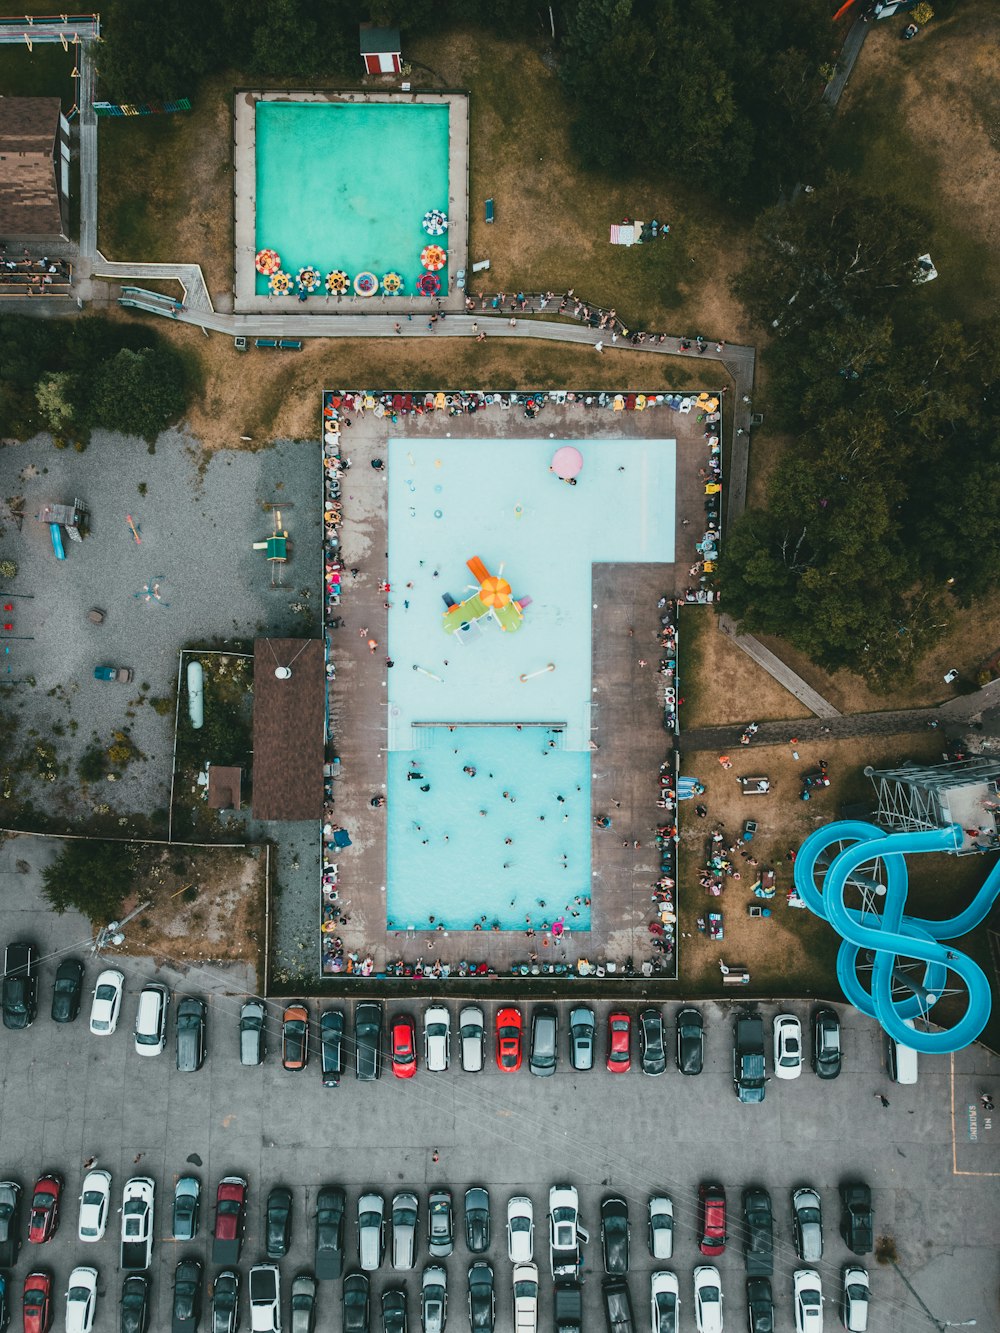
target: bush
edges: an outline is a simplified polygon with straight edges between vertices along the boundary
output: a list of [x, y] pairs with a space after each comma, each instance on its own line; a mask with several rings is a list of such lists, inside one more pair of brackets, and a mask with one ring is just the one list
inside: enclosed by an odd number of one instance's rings
[[54, 911], [61, 916], [68, 908], [81, 912], [95, 925], [103, 925], [120, 915], [122, 905], [130, 890], [136, 865], [136, 849], [129, 844], [88, 841], [70, 842], [55, 860], [43, 873], [43, 894]]
[[104, 747], [94, 742], [84, 752], [77, 764], [77, 771], [81, 780], [86, 783], [92, 783], [102, 781], [108, 772], [108, 763]]

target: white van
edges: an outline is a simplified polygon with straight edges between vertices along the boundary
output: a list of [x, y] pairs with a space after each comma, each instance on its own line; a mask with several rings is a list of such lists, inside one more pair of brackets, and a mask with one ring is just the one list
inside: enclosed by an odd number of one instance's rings
[[142, 989], [139, 999], [134, 1032], [135, 1049], [140, 1056], [157, 1056], [163, 1051], [165, 1043], [167, 1010], [169, 1002], [169, 992], [166, 987], [158, 984], [148, 984]]
[[[918, 1080], [918, 1051], [897, 1041], [887, 1035], [886, 1040], [886, 1063], [888, 1075], [892, 1081], [902, 1085], [916, 1084]], [[904, 1025], [912, 1030], [916, 1030], [912, 1020], [904, 1019]]]

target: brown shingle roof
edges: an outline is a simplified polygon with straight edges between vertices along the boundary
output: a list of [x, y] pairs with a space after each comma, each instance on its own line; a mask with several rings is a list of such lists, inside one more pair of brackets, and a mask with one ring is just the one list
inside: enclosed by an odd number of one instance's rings
[[226, 810], [230, 809], [237, 810], [241, 809], [241, 789], [242, 769], [238, 767], [212, 765], [209, 769], [208, 794], [208, 805], [209, 809]]
[[0, 101], [0, 234], [29, 236], [59, 236], [63, 230], [53, 153], [58, 130], [61, 105], [58, 97], [2, 97]]
[[[322, 815], [325, 707], [325, 671], [322, 641], [315, 639], [256, 639], [254, 660], [253, 777], [252, 808], [255, 819], [294, 821], [317, 819]], [[281, 680], [274, 673], [278, 666], [291, 668], [291, 678]]]

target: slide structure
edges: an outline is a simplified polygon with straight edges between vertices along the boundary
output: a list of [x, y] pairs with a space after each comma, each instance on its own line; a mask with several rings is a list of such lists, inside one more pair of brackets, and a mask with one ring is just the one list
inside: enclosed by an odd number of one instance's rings
[[[1000, 861], [995, 865], [967, 908], [946, 920], [932, 920], [905, 914], [908, 885], [907, 854], [956, 851], [964, 836], [956, 824], [929, 831], [889, 833], [866, 821], [842, 820], [817, 829], [804, 841], [795, 858], [794, 875], [796, 890], [812, 913], [825, 919], [843, 939], [837, 962], [838, 981], [848, 1002], [876, 1019], [891, 1038], [923, 1053], [938, 1054], [961, 1050], [976, 1040], [988, 1021], [992, 1000], [989, 980], [976, 962], [946, 943], [971, 931], [986, 918], [1000, 894]], [[928, 1012], [947, 985], [949, 972], [960, 980], [967, 996], [964, 1014], [954, 1026], [938, 1032], [914, 1031], [903, 1023]], [[845, 894], [860, 892], [850, 881], [855, 875], [867, 882], [862, 867], [876, 859], [881, 862], [885, 896], [868, 895], [881, 905], [881, 912], [846, 906]], [[910, 982], [911, 994], [893, 994], [895, 980], [899, 989], [898, 965], [914, 959], [924, 962], [923, 983]], [[855, 965], [860, 952], [874, 957], [869, 991], [858, 978]]]
[[515, 632], [522, 627], [524, 607], [531, 603], [530, 597], [513, 598], [509, 583], [499, 575], [491, 576], [479, 556], [473, 556], [465, 562], [479, 585], [478, 591], [458, 604], [449, 594], [444, 595], [446, 609], [443, 615], [442, 626], [445, 632], [451, 634], [459, 632], [472, 623], [484, 618], [492, 618], [504, 632]]

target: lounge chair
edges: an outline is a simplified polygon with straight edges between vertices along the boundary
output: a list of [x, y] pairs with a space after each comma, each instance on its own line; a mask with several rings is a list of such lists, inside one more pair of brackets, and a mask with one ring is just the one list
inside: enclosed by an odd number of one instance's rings
[[485, 201], [485, 222], [491, 225], [494, 221], [494, 200], [490, 198]]

